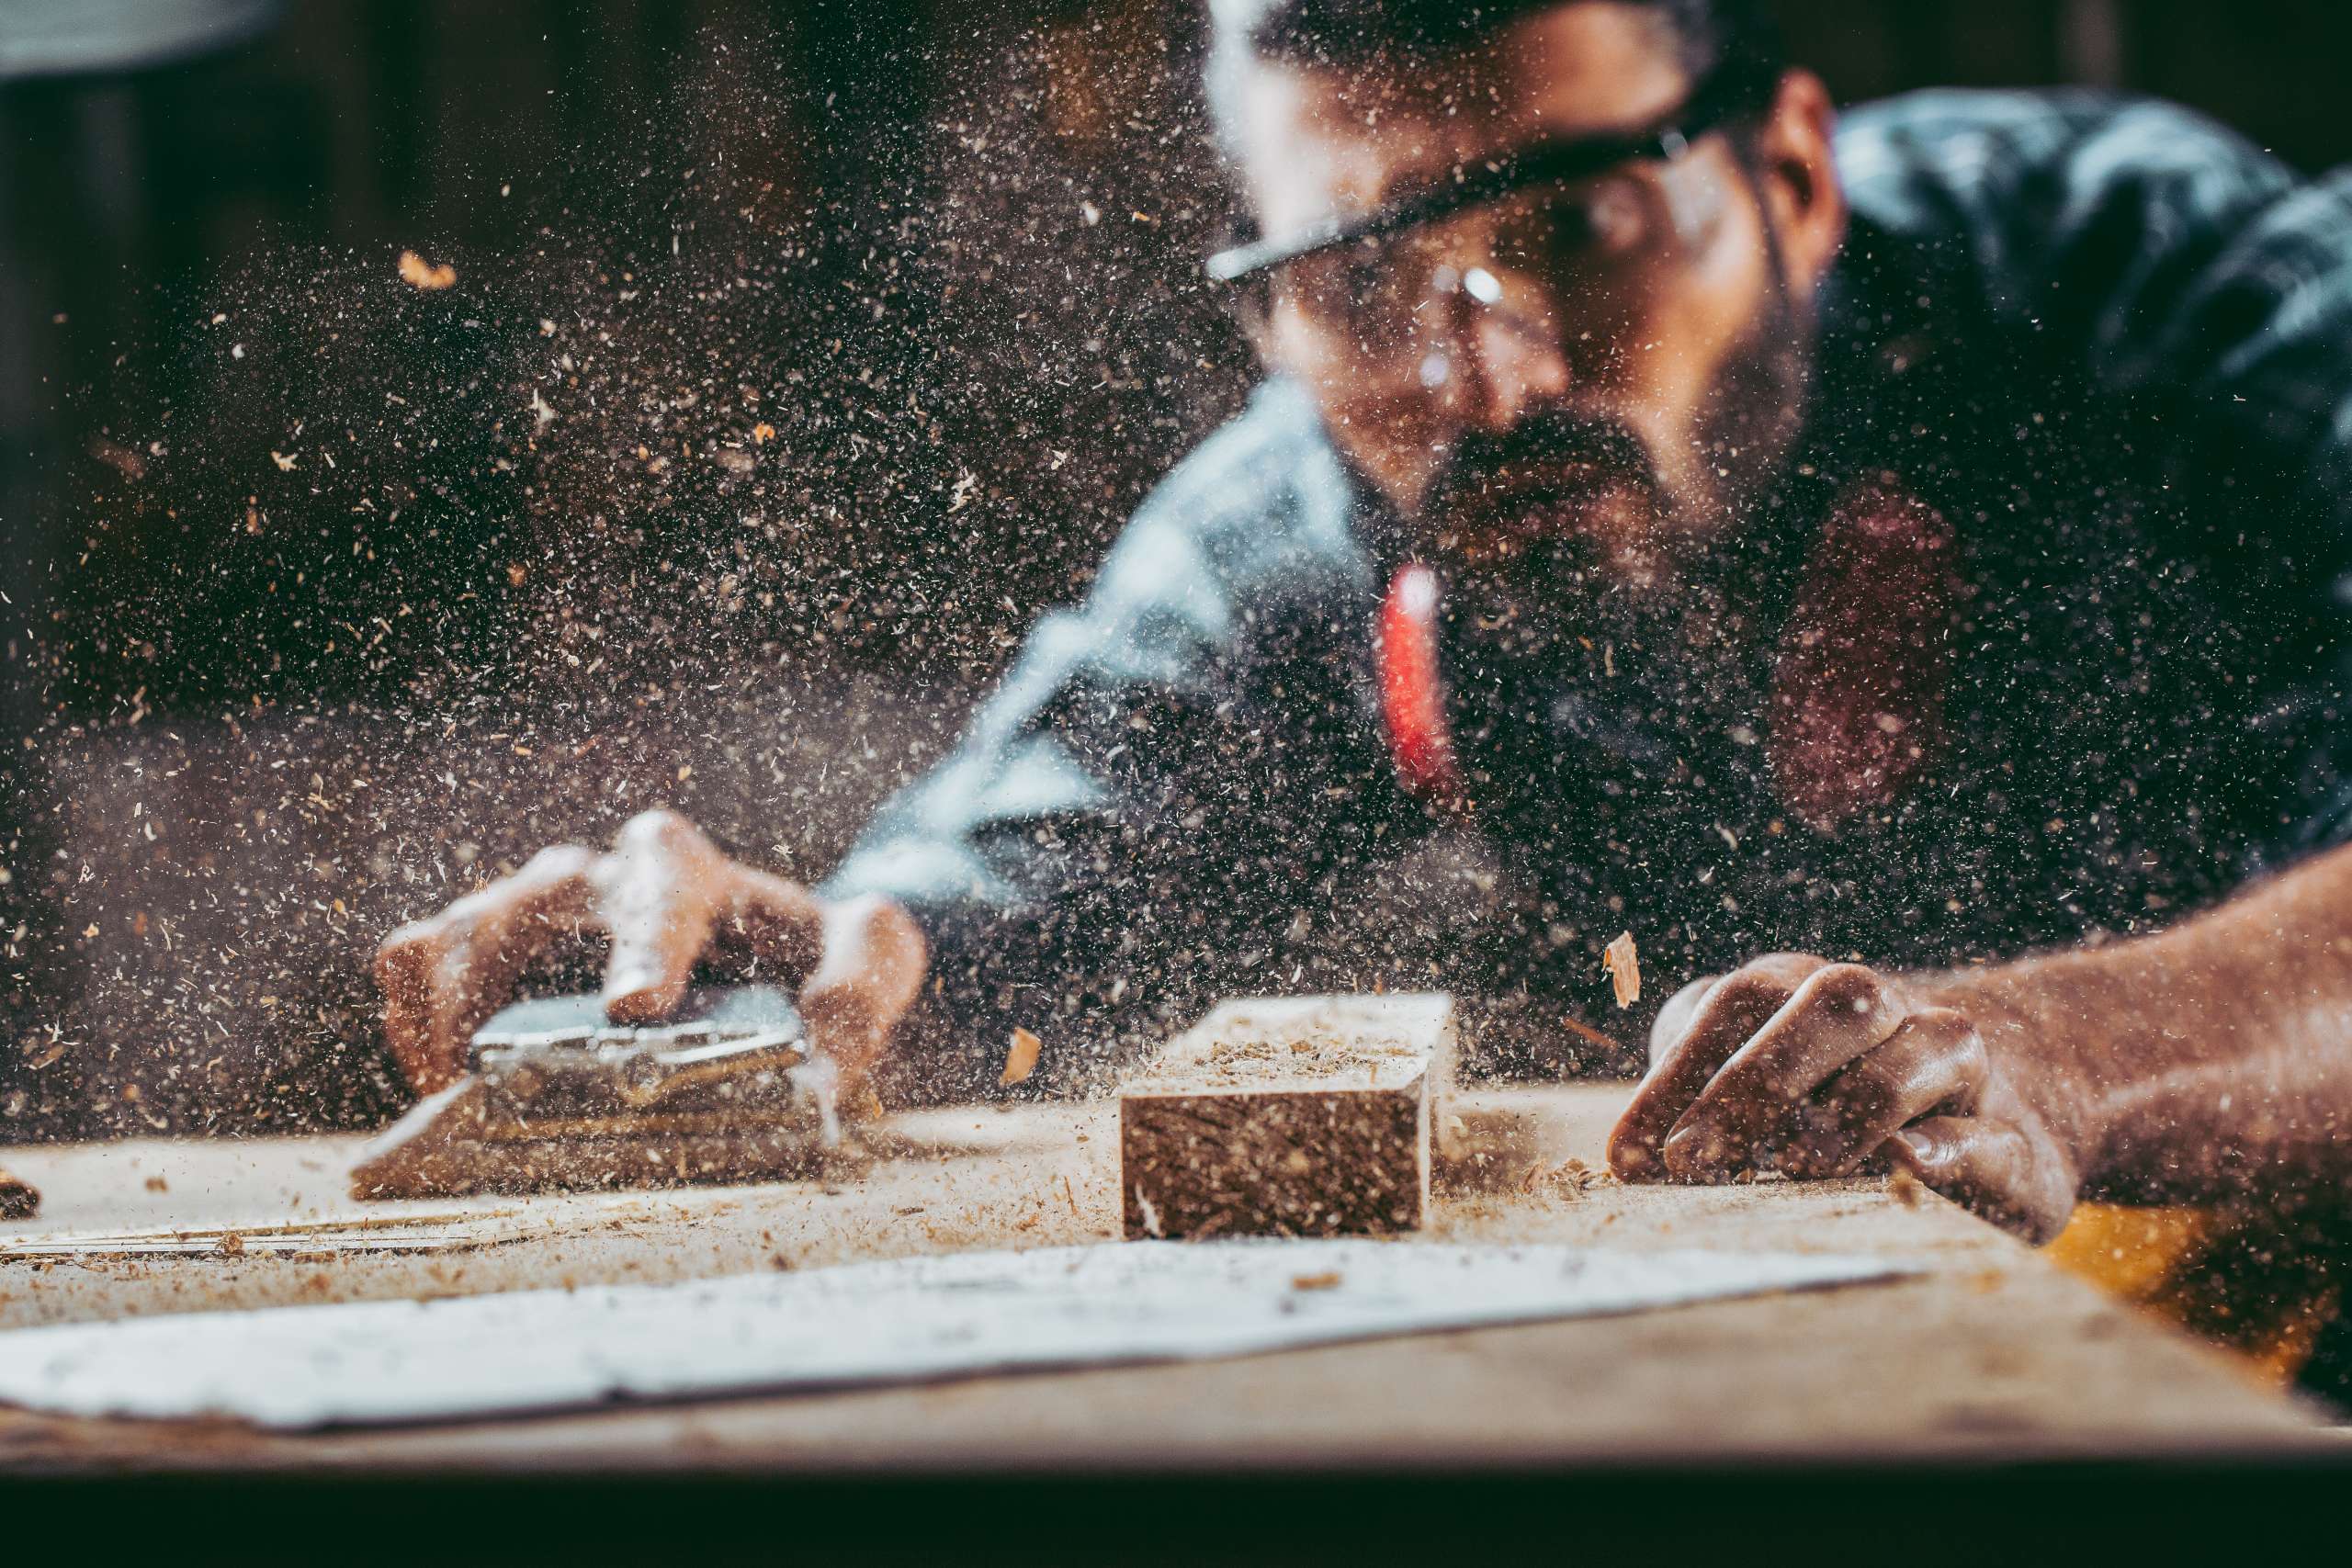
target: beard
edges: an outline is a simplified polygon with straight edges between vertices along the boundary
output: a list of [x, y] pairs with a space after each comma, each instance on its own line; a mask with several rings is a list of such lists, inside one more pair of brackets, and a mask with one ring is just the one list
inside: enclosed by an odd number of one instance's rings
[[1506, 433], [1465, 435], [1430, 487], [1415, 529], [1445, 582], [1441, 638], [1447, 682], [1465, 751], [1529, 784], [1562, 766], [1592, 777], [1623, 767], [1655, 777], [1657, 768], [1718, 749], [1693, 741], [1760, 712], [1786, 567], [1784, 482], [1808, 400], [1813, 366], [1811, 342], [1781, 292], [1721, 374], [1694, 441], [1697, 468], [1718, 481], [1702, 496], [1678, 491], [1637, 430], [1610, 415], [1555, 406], [1538, 410]]

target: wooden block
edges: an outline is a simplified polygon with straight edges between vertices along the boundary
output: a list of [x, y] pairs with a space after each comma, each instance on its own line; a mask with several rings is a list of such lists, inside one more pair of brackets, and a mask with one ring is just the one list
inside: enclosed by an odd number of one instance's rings
[[1452, 998], [1439, 994], [1236, 1000], [1222, 1005], [1172, 1043], [1120, 1095], [1121, 1175], [1125, 1234], [1130, 1238], [1383, 1234], [1422, 1227], [1429, 1220], [1434, 1102], [1450, 1093], [1456, 1041]]

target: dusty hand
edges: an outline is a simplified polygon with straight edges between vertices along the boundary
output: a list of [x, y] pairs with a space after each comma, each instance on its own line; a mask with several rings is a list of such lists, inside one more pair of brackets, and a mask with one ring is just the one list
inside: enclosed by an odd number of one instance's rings
[[1803, 955], [1775, 954], [1687, 987], [1666, 1005], [1651, 1035], [1651, 1071], [1611, 1134], [1608, 1157], [1626, 1180], [1722, 1181], [1772, 1168], [1802, 1179], [1850, 1175], [1873, 1161], [1907, 1169], [1924, 1184], [2039, 1242], [2056, 1235], [2073, 1206], [2079, 1180], [2075, 1165], [2018, 1081], [2035, 1070], [2026, 1052], [1996, 1059], [1973, 1018], [1873, 969]]
[[878, 897], [828, 902], [798, 885], [729, 860], [701, 832], [676, 813], [652, 810], [627, 823], [608, 853], [571, 845], [544, 851], [514, 874], [390, 933], [379, 949], [375, 969], [385, 998], [388, 1045], [415, 1088], [431, 1092], [458, 1077], [471, 1033], [507, 1000], [526, 965], [559, 943], [583, 943], [600, 931], [611, 942], [603, 992], [607, 1016], [616, 1023], [662, 1018], [684, 998], [697, 961], [713, 948], [731, 949], [799, 981], [798, 1005], [816, 1048], [838, 1066], [845, 1091], [861, 1086], [921, 986], [929, 955], [920, 931], [902, 907]]

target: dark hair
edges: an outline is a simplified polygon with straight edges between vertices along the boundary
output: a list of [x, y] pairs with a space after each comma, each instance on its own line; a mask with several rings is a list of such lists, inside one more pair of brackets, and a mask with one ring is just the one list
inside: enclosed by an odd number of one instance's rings
[[[1228, 145], [1238, 118], [1238, 86], [1243, 73], [1253, 59], [1304, 65], [1351, 66], [1388, 56], [1441, 53], [1475, 45], [1519, 21], [1579, 0], [1209, 0], [1213, 33], [1205, 72], [1209, 106]], [[1750, 81], [1776, 80], [1787, 62], [1770, 0], [1618, 0], [1652, 13], [1670, 31], [1687, 72], [1694, 80], [1727, 65]]]

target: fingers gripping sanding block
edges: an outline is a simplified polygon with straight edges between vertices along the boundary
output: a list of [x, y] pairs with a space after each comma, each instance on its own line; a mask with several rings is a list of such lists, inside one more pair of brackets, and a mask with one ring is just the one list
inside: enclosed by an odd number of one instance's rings
[[1457, 1042], [1453, 1005], [1449, 996], [1408, 994], [1253, 999], [1227, 1002], [1174, 1041], [1119, 1093], [1120, 1150], [1125, 1234], [1130, 1239], [1257, 1235], [1378, 1235], [1421, 1228], [1429, 1221], [1435, 1126], [1452, 1092]]
[[610, 1025], [597, 996], [571, 996], [520, 1001], [491, 1018], [472, 1038], [467, 1077], [422, 1101], [364, 1152], [351, 1177], [355, 1197], [402, 1198], [753, 1180], [802, 1176], [849, 1153], [836, 1115], [831, 1066], [813, 1055], [790, 998], [771, 987], [698, 988], [667, 1021], [638, 1027]]

